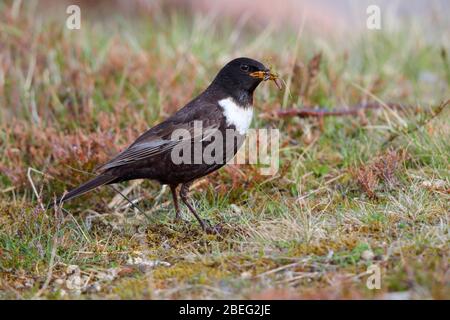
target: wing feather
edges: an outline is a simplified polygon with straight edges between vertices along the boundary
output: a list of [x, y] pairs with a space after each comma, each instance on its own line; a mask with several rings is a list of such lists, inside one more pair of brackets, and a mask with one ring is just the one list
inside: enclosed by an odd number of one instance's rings
[[[143, 139], [139, 139], [128, 148], [99, 168], [100, 172], [112, 168], [129, 164], [141, 160], [152, 157], [171, 150], [177, 145], [184, 143], [191, 143], [197, 141], [202, 141], [209, 138], [219, 127], [219, 123], [211, 121], [203, 121], [202, 131], [198, 132], [194, 128], [194, 121], [171, 125], [169, 129], [163, 130], [157, 134], [150, 135], [146, 132], [147, 136]], [[178, 129], [185, 130], [190, 133], [189, 134], [188, 138], [180, 139], [172, 139], [171, 133]]]

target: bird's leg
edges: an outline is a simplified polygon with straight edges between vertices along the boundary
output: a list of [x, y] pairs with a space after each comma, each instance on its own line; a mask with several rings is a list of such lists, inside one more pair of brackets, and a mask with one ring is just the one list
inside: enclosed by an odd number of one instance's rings
[[185, 205], [186, 205], [198, 221], [201, 226], [203, 231], [210, 234], [216, 234], [220, 235], [221, 230], [220, 226], [211, 227], [206, 221], [200, 218], [196, 211], [188, 201], [188, 196], [189, 188], [191, 184], [191, 182], [187, 183], [182, 184], [180, 191], [180, 196]]
[[196, 211], [188, 201], [188, 193], [191, 183], [184, 183], [186, 184], [182, 184], [180, 191], [180, 196], [185, 205], [186, 205], [198, 221], [204, 231], [208, 233], [214, 232], [211, 227], [209, 227], [205, 221], [199, 217], [199, 216]]
[[181, 219], [180, 211], [176, 189], [178, 185], [170, 185], [170, 187], [173, 199], [175, 210], [176, 211], [175, 222], [179, 222]]

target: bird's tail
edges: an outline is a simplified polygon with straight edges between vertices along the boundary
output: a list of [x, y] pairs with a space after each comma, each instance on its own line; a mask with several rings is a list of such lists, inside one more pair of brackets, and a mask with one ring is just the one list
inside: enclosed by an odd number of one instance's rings
[[92, 190], [98, 187], [109, 183], [115, 180], [117, 177], [110, 175], [106, 174], [102, 174], [94, 178], [74, 189], [70, 191], [66, 194], [56, 200], [56, 204], [59, 204], [63, 202], [79, 196]]

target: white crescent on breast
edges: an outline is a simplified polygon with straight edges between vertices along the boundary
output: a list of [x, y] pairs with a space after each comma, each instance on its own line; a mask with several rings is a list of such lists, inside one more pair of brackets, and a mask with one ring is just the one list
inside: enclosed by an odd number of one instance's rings
[[220, 100], [218, 103], [223, 109], [223, 113], [226, 119], [227, 125], [234, 125], [239, 134], [245, 135], [249, 128], [252, 120], [253, 112], [253, 108], [251, 105], [246, 107], [238, 105], [233, 98], [230, 97], [225, 99]]

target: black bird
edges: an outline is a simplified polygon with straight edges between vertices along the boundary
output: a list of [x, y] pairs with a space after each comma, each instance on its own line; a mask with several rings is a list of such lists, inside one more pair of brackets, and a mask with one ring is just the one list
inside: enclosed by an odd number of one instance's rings
[[[99, 186], [137, 179], [151, 179], [170, 186], [176, 212], [176, 220], [180, 220], [180, 209], [178, 204], [177, 187], [181, 185], [179, 194], [182, 200], [198, 221], [204, 231], [212, 231], [211, 227], [201, 219], [188, 200], [188, 190], [193, 181], [210, 173], [220, 168], [235, 155], [242, 143], [251, 121], [253, 112], [253, 92], [262, 81], [273, 79], [280, 89], [277, 76], [261, 63], [249, 58], [237, 58], [225, 65], [220, 71], [207, 89], [166, 120], [150, 129], [137, 138], [129, 147], [98, 169], [99, 173], [96, 177], [62, 196], [56, 203], [60, 203], [81, 195]], [[195, 150], [191, 155], [203, 152], [207, 146], [215, 148], [212, 155], [216, 161], [186, 161], [182, 162], [174, 161], [174, 151], [179, 152], [178, 156], [185, 156], [183, 147], [190, 147]], [[189, 133], [188, 137], [173, 137], [176, 132]], [[226, 138], [227, 129], [235, 135], [231, 138]], [[200, 125], [202, 129], [199, 135], [195, 128]], [[194, 145], [200, 143], [200, 152]], [[214, 136], [218, 132], [223, 136]]]

